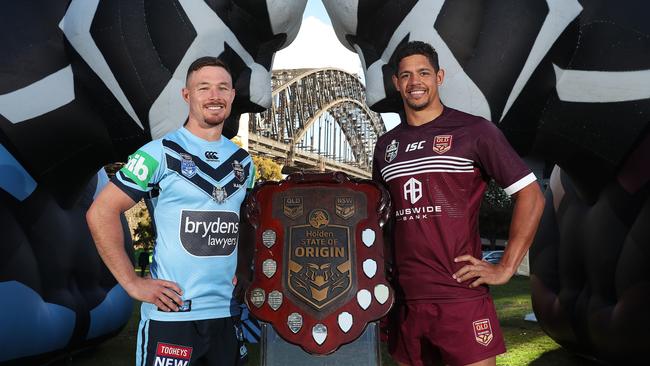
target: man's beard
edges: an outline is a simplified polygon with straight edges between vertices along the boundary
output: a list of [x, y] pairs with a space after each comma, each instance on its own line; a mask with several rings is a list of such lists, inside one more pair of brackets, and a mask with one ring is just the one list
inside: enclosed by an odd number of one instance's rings
[[211, 126], [218, 126], [224, 124], [227, 118], [227, 117], [225, 118], [220, 120], [216, 118], [204, 118], [205, 123]]
[[406, 102], [406, 103], [409, 107], [410, 108], [415, 111], [420, 111], [424, 110], [430, 105], [430, 101], [428, 100], [425, 101], [420, 104], [416, 104], [407, 99]]

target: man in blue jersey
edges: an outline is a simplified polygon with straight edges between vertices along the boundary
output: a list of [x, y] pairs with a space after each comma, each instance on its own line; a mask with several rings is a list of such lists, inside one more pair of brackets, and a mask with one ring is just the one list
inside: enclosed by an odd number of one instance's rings
[[[136, 357], [136, 365], [235, 365], [243, 361], [246, 351], [237, 322], [239, 309], [234, 298], [237, 269], [241, 284], [251, 268], [245, 264], [250, 257], [252, 230], [240, 210], [248, 189], [254, 183], [254, 165], [249, 154], [222, 135], [224, 122], [230, 113], [235, 94], [230, 73], [226, 65], [215, 57], [202, 57], [190, 65], [182, 95], [189, 106], [189, 116], [183, 127], [145, 145], [129, 157], [128, 161], [96, 199], [87, 214], [88, 223], [99, 253], [111, 272], [131, 297], [142, 302]], [[124, 248], [120, 215], [153, 190], [159, 192], [154, 204], [154, 219], [157, 234], [152, 263], [150, 267], [151, 278], [138, 278]]]

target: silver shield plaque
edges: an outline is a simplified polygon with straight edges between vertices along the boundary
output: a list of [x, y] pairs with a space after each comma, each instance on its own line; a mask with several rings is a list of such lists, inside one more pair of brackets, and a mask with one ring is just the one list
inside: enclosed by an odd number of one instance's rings
[[321, 345], [326, 340], [327, 336], [327, 327], [323, 324], [320, 323], [315, 325], [312, 329], [312, 334], [313, 338], [317, 344]]
[[274, 230], [268, 229], [269, 230], [265, 230], [262, 234], [262, 241], [264, 245], [268, 248], [270, 248], [275, 244], [276, 240], [276, 234]]
[[288, 316], [287, 323], [287, 324], [289, 328], [294, 334], [299, 332], [299, 331], [302, 327], [303, 323], [303, 319], [301, 315], [302, 314], [296, 313], [294, 312]]
[[259, 288], [256, 288], [251, 291], [250, 296], [250, 300], [253, 305], [258, 308], [262, 306], [262, 305], [265, 301], [265, 293], [263, 289]]
[[267, 278], [271, 278], [276, 272], [277, 268], [277, 264], [275, 260], [271, 259], [266, 259], [262, 264], [262, 271]]
[[351, 328], [353, 324], [353, 316], [348, 312], [344, 312], [340, 313], [337, 319], [340, 329], [345, 333], [347, 333]]
[[268, 303], [271, 308], [275, 311], [279, 309], [282, 304], [283, 300], [283, 295], [280, 291], [275, 290], [268, 294]]

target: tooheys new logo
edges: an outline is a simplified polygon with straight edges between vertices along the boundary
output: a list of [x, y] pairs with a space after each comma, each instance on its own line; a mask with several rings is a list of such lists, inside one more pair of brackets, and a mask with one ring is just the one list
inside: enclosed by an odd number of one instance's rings
[[181, 245], [191, 254], [197, 256], [227, 256], [233, 253], [238, 243], [239, 218], [237, 214], [232, 212], [218, 211], [198, 211], [182, 210], [181, 214], [180, 233]]
[[149, 182], [159, 164], [159, 162], [151, 156], [142, 150], [138, 150], [134, 154], [130, 156], [126, 165], [121, 169], [122, 173], [131, 179], [142, 188], [146, 189]]
[[191, 359], [192, 347], [189, 347], [158, 342], [157, 345], [154, 366], [187, 366]]

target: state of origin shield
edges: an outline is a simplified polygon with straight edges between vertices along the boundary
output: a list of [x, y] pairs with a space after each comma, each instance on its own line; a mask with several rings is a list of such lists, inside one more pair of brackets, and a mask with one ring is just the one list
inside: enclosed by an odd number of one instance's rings
[[343, 173], [302, 174], [297, 173], [280, 182], [267, 182], [255, 188], [247, 203], [248, 220], [256, 227], [256, 246], [254, 279], [246, 294], [246, 301], [251, 313], [259, 319], [271, 324], [276, 332], [286, 341], [300, 346], [304, 350], [313, 354], [329, 354], [360, 336], [368, 323], [379, 319], [387, 313], [393, 302], [393, 292], [385, 277], [381, 228], [387, 219], [391, 202], [386, 191], [374, 182], [366, 180], [353, 181]]

